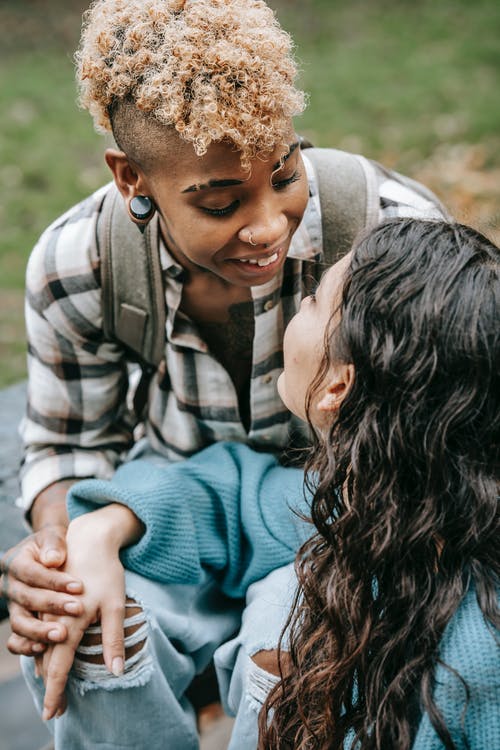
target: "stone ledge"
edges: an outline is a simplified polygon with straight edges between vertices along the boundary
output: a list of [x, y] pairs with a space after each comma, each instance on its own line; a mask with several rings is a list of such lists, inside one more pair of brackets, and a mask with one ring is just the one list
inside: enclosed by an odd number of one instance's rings
[[24, 413], [26, 396], [26, 383], [24, 382], [0, 390], [0, 413], [3, 417], [0, 421], [0, 454], [2, 458], [0, 469], [0, 550], [7, 549], [24, 536], [27, 530], [24, 524], [22, 511], [15, 506], [15, 500], [19, 493], [18, 475], [22, 449], [18, 429], [19, 423]]

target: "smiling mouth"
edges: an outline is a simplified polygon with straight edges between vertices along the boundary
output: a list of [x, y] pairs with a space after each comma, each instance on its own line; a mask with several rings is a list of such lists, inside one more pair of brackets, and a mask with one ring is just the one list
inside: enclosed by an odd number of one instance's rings
[[265, 267], [273, 263], [278, 259], [279, 255], [279, 251], [275, 251], [271, 256], [263, 258], [236, 259], [241, 263], [249, 265], [256, 265], [259, 267]]

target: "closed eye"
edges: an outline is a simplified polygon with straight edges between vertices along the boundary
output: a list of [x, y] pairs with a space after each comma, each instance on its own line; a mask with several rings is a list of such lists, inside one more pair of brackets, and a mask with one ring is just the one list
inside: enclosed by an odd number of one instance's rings
[[218, 208], [212, 208], [201, 206], [200, 205], [200, 209], [211, 216], [220, 217], [229, 215], [235, 211], [239, 205], [239, 201], [236, 200], [224, 207]]
[[273, 188], [276, 190], [280, 190], [286, 187], [299, 180], [301, 176], [300, 172], [297, 169], [291, 176], [287, 178], [274, 183], [273, 184]]
[[[202, 211], [211, 216], [218, 217], [230, 216], [239, 206], [240, 202], [238, 199], [225, 206], [220, 208], [212, 208], [203, 206], [199, 206]], [[287, 178], [274, 183], [273, 184], [273, 188], [278, 191], [284, 189], [301, 178], [301, 174], [297, 169], [291, 176]]]

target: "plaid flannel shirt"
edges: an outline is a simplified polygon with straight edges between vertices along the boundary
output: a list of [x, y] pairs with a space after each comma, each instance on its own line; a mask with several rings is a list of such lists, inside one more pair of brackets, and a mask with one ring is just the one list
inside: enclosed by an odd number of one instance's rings
[[[129, 370], [124, 351], [118, 343], [105, 339], [102, 329], [100, 266], [95, 239], [99, 203], [105, 186], [50, 225], [32, 252], [27, 269], [26, 320], [28, 339], [28, 405], [20, 429], [25, 448], [21, 477], [22, 491], [21, 505], [27, 510], [38, 493], [56, 480], [73, 477], [110, 477], [133, 443], [133, 419], [128, 404]], [[297, 310], [314, 267], [322, 258], [321, 212], [315, 175], [304, 153], [310, 196], [303, 219], [294, 235], [282, 272], [269, 282], [252, 288], [255, 325], [250, 395], [251, 424], [248, 433], [241, 423], [236, 392], [229, 374], [209, 352], [194, 323], [179, 309], [182, 295], [182, 269], [162, 244], [160, 248], [167, 311], [165, 361], [150, 383], [145, 430], [153, 449], [177, 461], [217, 441], [239, 441], [261, 450], [280, 452], [289, 445], [292, 435], [305, 431], [303, 424], [286, 410], [277, 393], [276, 382], [283, 366], [282, 347], [284, 329]], [[380, 220], [403, 216], [443, 217], [438, 203], [433, 204], [398, 181], [398, 174], [379, 168]]]

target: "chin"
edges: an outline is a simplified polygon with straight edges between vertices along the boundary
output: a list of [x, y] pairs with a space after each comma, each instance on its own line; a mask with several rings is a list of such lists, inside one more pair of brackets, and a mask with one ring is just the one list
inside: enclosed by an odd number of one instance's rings
[[285, 398], [284, 395], [284, 372], [282, 372], [279, 376], [277, 380], [277, 385], [276, 385], [278, 393], [279, 396], [284, 404], [288, 408], [289, 408]]
[[285, 382], [285, 377], [283, 371], [278, 378], [277, 382], [277, 386], [278, 394], [283, 403], [288, 410], [295, 415], [303, 419], [302, 415], [297, 413], [297, 411], [292, 402], [288, 399], [286, 391]]

